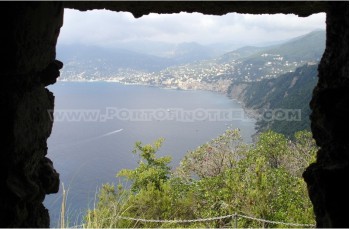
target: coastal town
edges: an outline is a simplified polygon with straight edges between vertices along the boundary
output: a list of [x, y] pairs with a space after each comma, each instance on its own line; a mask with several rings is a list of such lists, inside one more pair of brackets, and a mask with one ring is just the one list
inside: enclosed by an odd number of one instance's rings
[[63, 81], [97, 81], [116, 82], [126, 84], [133, 84], [155, 86], [172, 89], [193, 90], [205, 90], [226, 93], [228, 88], [233, 81], [248, 82], [260, 81], [264, 79], [268, 79], [275, 78], [284, 73], [292, 72], [298, 67], [307, 64], [312, 65], [318, 63], [307, 61], [296, 61], [292, 62], [287, 60], [282, 56], [278, 54], [263, 53], [251, 60], [232, 60], [229, 62], [220, 63], [218, 59], [201, 61], [183, 65], [168, 67], [158, 72], [149, 72], [127, 68], [120, 68], [115, 71], [105, 65], [102, 73], [100, 68], [88, 69], [83, 72], [77, 73], [73, 71], [64, 71], [60, 80]]

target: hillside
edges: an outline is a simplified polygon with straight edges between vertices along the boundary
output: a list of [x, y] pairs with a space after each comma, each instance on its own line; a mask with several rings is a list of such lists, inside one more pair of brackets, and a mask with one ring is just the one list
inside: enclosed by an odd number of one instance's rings
[[320, 31], [315, 31], [305, 35], [292, 39], [288, 42], [277, 46], [272, 48], [267, 51], [272, 54], [278, 54], [282, 56], [290, 61], [301, 61], [306, 59], [309, 60], [319, 60], [322, 55], [325, 48], [325, 30], [318, 30]]
[[267, 79], [256, 82], [236, 82], [231, 85], [228, 92], [228, 95], [237, 100], [242, 101], [247, 109], [253, 110], [259, 114], [259, 118], [257, 124], [257, 128], [259, 132], [269, 129], [283, 134], [289, 137], [293, 136], [295, 132], [306, 129], [310, 129], [310, 125], [309, 116], [311, 111], [309, 107], [309, 102], [311, 99], [313, 89], [317, 82], [317, 65], [304, 65], [304, 66], [297, 68], [295, 72], [285, 74], [275, 79]]
[[102, 48], [81, 46], [58, 46], [58, 56], [65, 64], [61, 72], [60, 80], [74, 81], [92, 80], [151, 85], [171, 88], [208, 90], [226, 93], [229, 84], [233, 81], [241, 81], [250, 82], [264, 79], [275, 78], [282, 74], [295, 71], [296, 68], [308, 63], [315, 63], [319, 61], [325, 48], [325, 31], [315, 31], [300, 37], [294, 38], [282, 44], [265, 47], [243, 47], [215, 58], [209, 58], [215, 54], [215, 50], [195, 43], [184, 43], [172, 48], [166, 55], [162, 57], [120, 49], [107, 50]]
[[[295, 38], [285, 43], [278, 45], [266, 47], [243, 47], [214, 59], [190, 63], [183, 65], [169, 67], [151, 75], [133, 76], [124, 78], [121, 82], [149, 84], [164, 87], [187, 89], [195, 89], [219, 91], [225, 93], [227, 89], [224, 85], [231, 81], [248, 82], [259, 81], [265, 79], [277, 78], [282, 74], [295, 71], [297, 67], [307, 64], [314, 64], [319, 61], [324, 51], [325, 45], [325, 31], [315, 31], [300, 37]], [[213, 85], [219, 85], [215, 88]]]
[[231, 77], [237, 78], [241, 80], [252, 81], [268, 78], [274, 78], [281, 74], [293, 71], [298, 67], [310, 62], [312, 63], [319, 62], [325, 48], [325, 31], [315, 31], [305, 35], [295, 38], [288, 42], [281, 45], [270, 47], [270, 48], [256, 53], [246, 58], [244, 58], [238, 63], [239, 67], [233, 70]]
[[255, 54], [262, 51], [267, 50], [270, 48], [268, 47], [260, 47], [250, 46], [246, 46], [225, 54], [217, 58], [216, 62], [221, 63], [228, 63], [239, 59], [246, 58]]

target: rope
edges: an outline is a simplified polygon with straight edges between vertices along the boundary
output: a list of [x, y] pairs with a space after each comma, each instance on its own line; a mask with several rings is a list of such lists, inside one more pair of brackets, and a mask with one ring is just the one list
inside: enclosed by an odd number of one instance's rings
[[[254, 217], [235, 213], [235, 214], [228, 215], [215, 217], [207, 218], [203, 218], [187, 220], [163, 220], [149, 219], [137, 218], [120, 216], [116, 216], [114, 219], [116, 218], [124, 220], [128, 220], [133, 221], [148, 223], [185, 223], [204, 222], [218, 220], [229, 218], [233, 218], [233, 219], [237, 220], [239, 217], [256, 221], [261, 222], [272, 224], [277, 224], [294, 227], [315, 227], [315, 225], [309, 224], [290, 223], [278, 221], [273, 221]], [[84, 227], [84, 223], [83, 225], [74, 226], [74, 228], [79, 228]], [[237, 226], [237, 222], [236, 220], [236, 224]]]
[[278, 221], [274, 221], [262, 219], [254, 217], [238, 214], [236, 215], [239, 217], [240, 217], [256, 221], [272, 224], [277, 224], [289, 226], [300, 227], [315, 227], [315, 225], [309, 224], [290, 223], [282, 222]]
[[143, 219], [128, 217], [118, 216], [119, 219], [129, 220], [141, 222], [145, 222], [162, 223], [186, 223], [201, 222], [217, 220], [228, 218], [235, 216], [235, 214], [231, 215], [228, 215], [216, 217], [208, 218], [204, 218], [188, 220], [159, 220], [147, 219]]

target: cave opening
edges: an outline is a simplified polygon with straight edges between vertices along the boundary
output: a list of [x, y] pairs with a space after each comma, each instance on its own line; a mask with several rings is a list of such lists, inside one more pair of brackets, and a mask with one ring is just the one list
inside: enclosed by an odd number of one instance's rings
[[348, 98], [349, 84], [348, 80], [349, 34], [349, 9], [348, 2], [259, 2], [117, 2], [2, 2], [0, 21], [3, 31], [0, 40], [3, 45], [1, 66], [2, 72], [1, 111], [2, 129], [6, 134], [1, 142], [2, 149], [1, 158], [1, 189], [0, 222], [2, 227], [47, 227], [51, 224], [48, 210], [42, 205], [46, 195], [58, 192], [59, 176], [47, 154], [47, 141], [52, 129], [52, 121], [47, 110], [54, 110], [54, 95], [44, 87], [55, 82], [63, 63], [56, 60], [56, 43], [63, 21], [63, 9], [75, 9], [83, 11], [95, 9], [105, 9], [130, 12], [137, 18], [150, 13], [159, 13], [200, 12], [205, 14], [222, 15], [230, 12], [260, 14], [292, 13], [304, 17], [317, 13], [326, 12], [326, 49], [318, 67], [318, 83], [314, 90], [310, 104], [312, 112], [310, 116], [313, 137], [320, 148], [316, 162], [310, 165], [303, 175], [316, 217], [316, 227], [348, 227], [348, 199], [349, 163], [348, 135], [343, 133], [348, 133]]
[[[105, 34], [102, 29], [102, 25], [96, 24], [93, 12], [81, 14], [87, 14], [84, 19], [71, 12], [70, 19], [65, 19], [66, 23], [83, 22], [74, 24], [66, 34], [65, 26], [63, 26], [59, 39], [57, 47], [57, 59], [62, 61], [64, 65], [58, 83], [49, 87], [50, 90], [54, 92], [56, 102], [55, 107], [55, 119], [53, 132], [48, 142], [49, 151], [49, 157], [53, 159], [55, 167], [61, 173], [61, 181], [70, 189], [67, 203], [69, 208], [66, 215], [70, 215], [70, 221], [80, 221], [82, 214], [80, 210], [75, 210], [74, 199], [78, 199], [78, 206], [85, 207], [88, 205], [92, 205], [95, 200], [96, 187], [102, 183], [111, 182], [115, 179], [115, 167], [119, 167], [123, 168], [122, 165], [118, 166], [116, 162], [122, 158], [128, 158], [126, 155], [113, 158], [112, 155], [119, 151], [126, 152], [131, 152], [132, 149], [125, 149], [119, 145], [121, 141], [113, 141], [118, 144], [108, 144], [113, 145], [108, 147], [105, 154], [100, 152], [104, 150], [100, 145], [105, 145], [106, 143], [97, 143], [103, 138], [107, 138], [119, 132], [125, 132], [131, 128], [120, 125], [114, 126], [108, 123], [106, 128], [99, 130], [99, 125], [107, 120], [100, 121], [97, 116], [103, 113], [113, 112], [118, 105], [99, 101], [96, 97], [107, 98], [113, 96], [125, 96], [121, 99], [126, 100], [129, 95], [123, 94], [115, 95], [112, 88], [103, 86], [99, 81], [118, 82], [124, 79], [126, 74], [133, 74], [134, 78], [136, 74], [143, 74], [141, 70], [128, 69], [126, 72], [123, 68], [117, 68], [103, 56], [99, 56], [99, 48], [104, 49], [107, 47], [99, 47], [107, 44], [108, 49], [120, 51], [122, 46], [123, 50], [122, 55], [129, 55], [124, 51], [128, 48], [132, 50], [133, 54], [142, 52], [142, 49], [147, 49], [147, 55], [154, 55], [163, 58], [170, 58], [164, 54], [170, 53], [174, 55], [175, 52], [168, 49], [158, 50], [154, 44], [130, 43], [126, 42], [125, 37], [121, 44], [113, 44], [113, 39], [107, 37], [101, 38]], [[260, 32], [259, 37], [264, 37], [264, 41], [259, 41], [258, 47], [254, 47], [258, 50], [252, 50], [250, 55], [258, 53], [265, 58], [271, 55], [274, 61], [283, 60], [283, 56], [276, 54], [271, 54], [262, 51], [264, 47], [271, 47], [275, 48], [292, 38], [297, 39], [305, 35], [309, 32], [324, 28], [324, 26], [315, 27], [316, 21], [325, 21], [325, 14], [318, 14], [305, 19], [306, 24], [298, 21], [297, 16], [289, 16], [279, 15], [266, 19], [262, 22], [258, 16], [248, 15], [244, 15], [243, 19], [237, 15], [231, 16], [231, 20], [227, 20], [226, 24], [241, 20], [247, 20], [250, 28], [245, 33], [241, 27], [239, 32], [250, 34], [244, 38], [230, 45], [226, 44], [222, 45], [231, 47], [215, 52], [222, 54], [216, 56], [222, 56], [231, 51], [244, 47], [253, 46], [256, 39], [253, 33], [259, 26], [253, 25], [261, 21], [259, 25], [267, 24], [267, 28]], [[296, 68], [306, 64], [313, 65], [320, 60], [323, 48], [316, 59], [292, 61], [284, 60], [281, 65], [287, 69], [281, 69], [281, 66], [276, 65], [271, 67], [270, 72], [271, 75], [266, 74], [258, 80], [265, 78], [275, 78], [279, 74], [294, 72]], [[179, 134], [171, 134], [173, 138], [177, 135], [181, 142], [186, 141], [185, 139], [197, 134], [198, 131], [215, 132], [211, 137], [203, 138], [187, 149], [183, 149], [184, 152], [194, 148], [217, 136], [224, 131], [228, 124], [218, 122], [224, 127], [219, 130], [213, 130], [217, 127], [206, 128], [201, 131], [199, 126], [195, 127], [195, 133], [189, 135], [179, 137]], [[47, 205], [55, 213], [51, 215], [52, 225], [59, 221], [60, 209], [62, 196], [48, 196], [46, 201]], [[121, 16], [114, 12], [110, 12], [103, 21], [131, 20], [132, 24], [114, 29], [117, 33], [135, 23], [132, 15], [125, 13]], [[277, 26], [279, 30], [291, 27], [302, 27], [299, 31], [286, 35], [271, 31], [273, 27], [272, 21], [286, 21], [286, 24], [281, 23]], [[193, 57], [192, 62], [200, 62], [215, 58], [214, 56], [204, 56], [209, 54], [199, 49], [193, 49], [205, 57], [197, 55]], [[130, 148], [139, 138], [135, 137], [140, 130], [127, 134], [134, 137], [132, 141], [129, 139], [123, 140]], [[94, 28], [100, 28], [95, 39], [100, 42], [92, 45], [90, 40], [94, 40], [93, 32], [86, 29], [91, 27], [92, 23]], [[208, 27], [215, 22], [204, 18], [203, 20], [196, 23]], [[71, 44], [67, 35], [73, 31], [77, 32], [70, 35], [75, 39], [82, 43]], [[126, 37], [136, 37], [140, 35], [132, 32], [123, 31]], [[69, 81], [86, 82], [90, 82], [81, 87], [77, 87], [78, 83], [74, 85]], [[145, 143], [153, 141], [157, 136], [141, 140]], [[109, 37], [113, 37], [111, 28], [105, 29]], [[185, 59], [185, 62], [177, 62], [176, 64], [180, 66], [192, 61]], [[152, 41], [158, 45], [166, 46], [163, 41]], [[101, 164], [96, 164], [102, 156], [106, 161]], [[105, 104], [101, 107], [88, 103], [92, 101], [99, 104]], [[173, 143], [166, 147], [166, 151], [177, 145]], [[175, 34], [166, 34], [162, 36], [168, 39]], [[174, 88], [173, 85], [168, 85], [164, 84], [157, 87], [167, 87]], [[163, 102], [162, 109], [168, 111], [173, 110], [166, 107]], [[60, 127], [60, 122], [66, 121], [68, 125]], [[136, 31], [145, 30], [144, 27], [138, 26]], [[157, 137], [164, 137], [165, 132], [160, 132]], [[114, 77], [112, 71], [116, 71], [120, 76]], [[138, 97], [147, 97], [147, 90], [143, 94]], [[156, 19], [157, 15], [151, 15], [151, 21]], [[152, 101], [158, 98], [150, 96], [148, 99]], [[135, 166], [129, 157], [127, 164], [128, 163]], [[113, 59], [111, 52], [104, 55], [111, 55], [107, 58]], [[243, 79], [247, 82], [250, 72]], [[60, 36], [66, 43], [64, 44], [60, 43]], [[63, 154], [70, 154], [69, 160], [67, 163], [67, 157]], [[270, 61], [265, 60], [265, 65], [269, 66]], [[85, 122], [84, 127], [80, 127], [80, 122]], [[86, 153], [84, 156], [77, 153], [78, 151]], [[91, 182], [92, 177], [99, 182]], [[158, 34], [153, 31], [145, 34], [153, 34]], [[242, 43], [245, 39], [244, 45], [237, 45], [237, 43]], [[118, 18], [112, 18], [112, 15], [118, 15]], [[230, 28], [226, 27], [221, 30], [226, 31]], [[247, 43], [248, 37], [252, 38], [250, 42]], [[208, 90], [208, 88], [197, 88], [203, 90]], [[230, 84], [229, 80], [222, 83]], [[307, 28], [307, 23], [313, 24]], [[228, 94], [230, 93], [219, 91], [220, 93]], [[249, 134], [245, 133], [245, 140]], [[160, 109], [156, 106], [151, 109]], [[227, 38], [232, 36], [224, 34]], [[122, 58], [113, 56], [118, 60]], [[231, 57], [233, 62], [237, 59]], [[321, 38], [320, 42], [326, 43]], [[212, 34], [218, 34], [218, 32], [212, 32]], [[142, 65], [139, 61], [136, 65]], [[83, 194], [88, 198], [81, 197]], [[270, 51], [272, 48], [264, 49]], [[191, 132], [191, 130], [187, 130], [184, 132]], [[175, 24], [169, 27], [176, 27]], [[190, 29], [186, 28], [189, 34]], [[153, 72], [158, 70], [150, 69]], [[56, 84], [63, 84], [60, 87]], [[155, 93], [149, 90], [148, 93]], [[140, 133], [143, 136], [147, 133]], [[85, 162], [76, 163], [82, 160]], [[167, 23], [171, 23], [168, 18]], [[271, 33], [269, 38], [267, 33]], [[174, 44], [170, 48], [174, 49]], [[210, 78], [205, 80], [210, 82]], [[126, 81], [120, 83], [130, 83]], [[186, 90], [191, 88], [181, 88]], [[132, 129], [137, 129], [135, 125]], [[86, 152], [91, 150], [91, 154]], [[191, 44], [187, 41], [186, 45]], [[219, 45], [218, 42], [213, 45]], [[94, 63], [100, 63], [95, 66]], [[109, 77], [103, 77], [104, 74]], [[157, 86], [150, 83], [151, 86]], [[142, 127], [146, 129], [151, 127]], [[224, 64], [228, 63], [227, 59]], [[236, 22], [232, 24], [240, 24]], [[125, 105], [121, 107], [125, 109]], [[246, 126], [242, 128], [250, 128]], [[85, 150], [82, 146], [86, 146]], [[61, 189], [59, 193], [63, 193]], [[157, 125], [157, 122], [152, 125]], [[205, 61], [203, 65], [207, 64]], [[94, 83], [98, 85], [93, 86]], [[121, 163], [125, 166], [124, 162]]]

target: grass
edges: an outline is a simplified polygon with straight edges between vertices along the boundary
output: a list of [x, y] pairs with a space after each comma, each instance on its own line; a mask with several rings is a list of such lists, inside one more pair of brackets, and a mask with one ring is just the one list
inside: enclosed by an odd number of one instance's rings
[[59, 228], [67, 228], [65, 227], [67, 226], [65, 221], [66, 203], [67, 201], [68, 189], [66, 193], [66, 191], [63, 182], [62, 184], [62, 201], [61, 206], [60, 219], [60, 223]]
[[[99, 193], [99, 190], [96, 190], [93, 205], [93, 209], [88, 208], [87, 213], [86, 211], [85, 216], [83, 219], [83, 223], [80, 223], [77, 216], [75, 221], [71, 221], [71, 215], [67, 206], [67, 202], [69, 191], [70, 190], [65, 188], [64, 183], [62, 183], [62, 198], [59, 219], [57, 224], [57, 228], [115, 228], [118, 223], [121, 219], [118, 217], [123, 215], [128, 209], [126, 207], [125, 211], [121, 211], [120, 206], [117, 206], [117, 204], [114, 204], [108, 208], [108, 212], [96, 212], [96, 204], [98, 200], [97, 194]], [[138, 223], [136, 222], [135, 226]], [[107, 213], [113, 213], [112, 214]]]
[[80, 228], [84, 226], [81, 224], [79, 224], [79, 215], [77, 215], [75, 220], [72, 220], [72, 215], [68, 206], [67, 203], [69, 191], [69, 188], [65, 188], [64, 183], [62, 183], [62, 194], [61, 207], [59, 217], [58, 219], [56, 228]]

